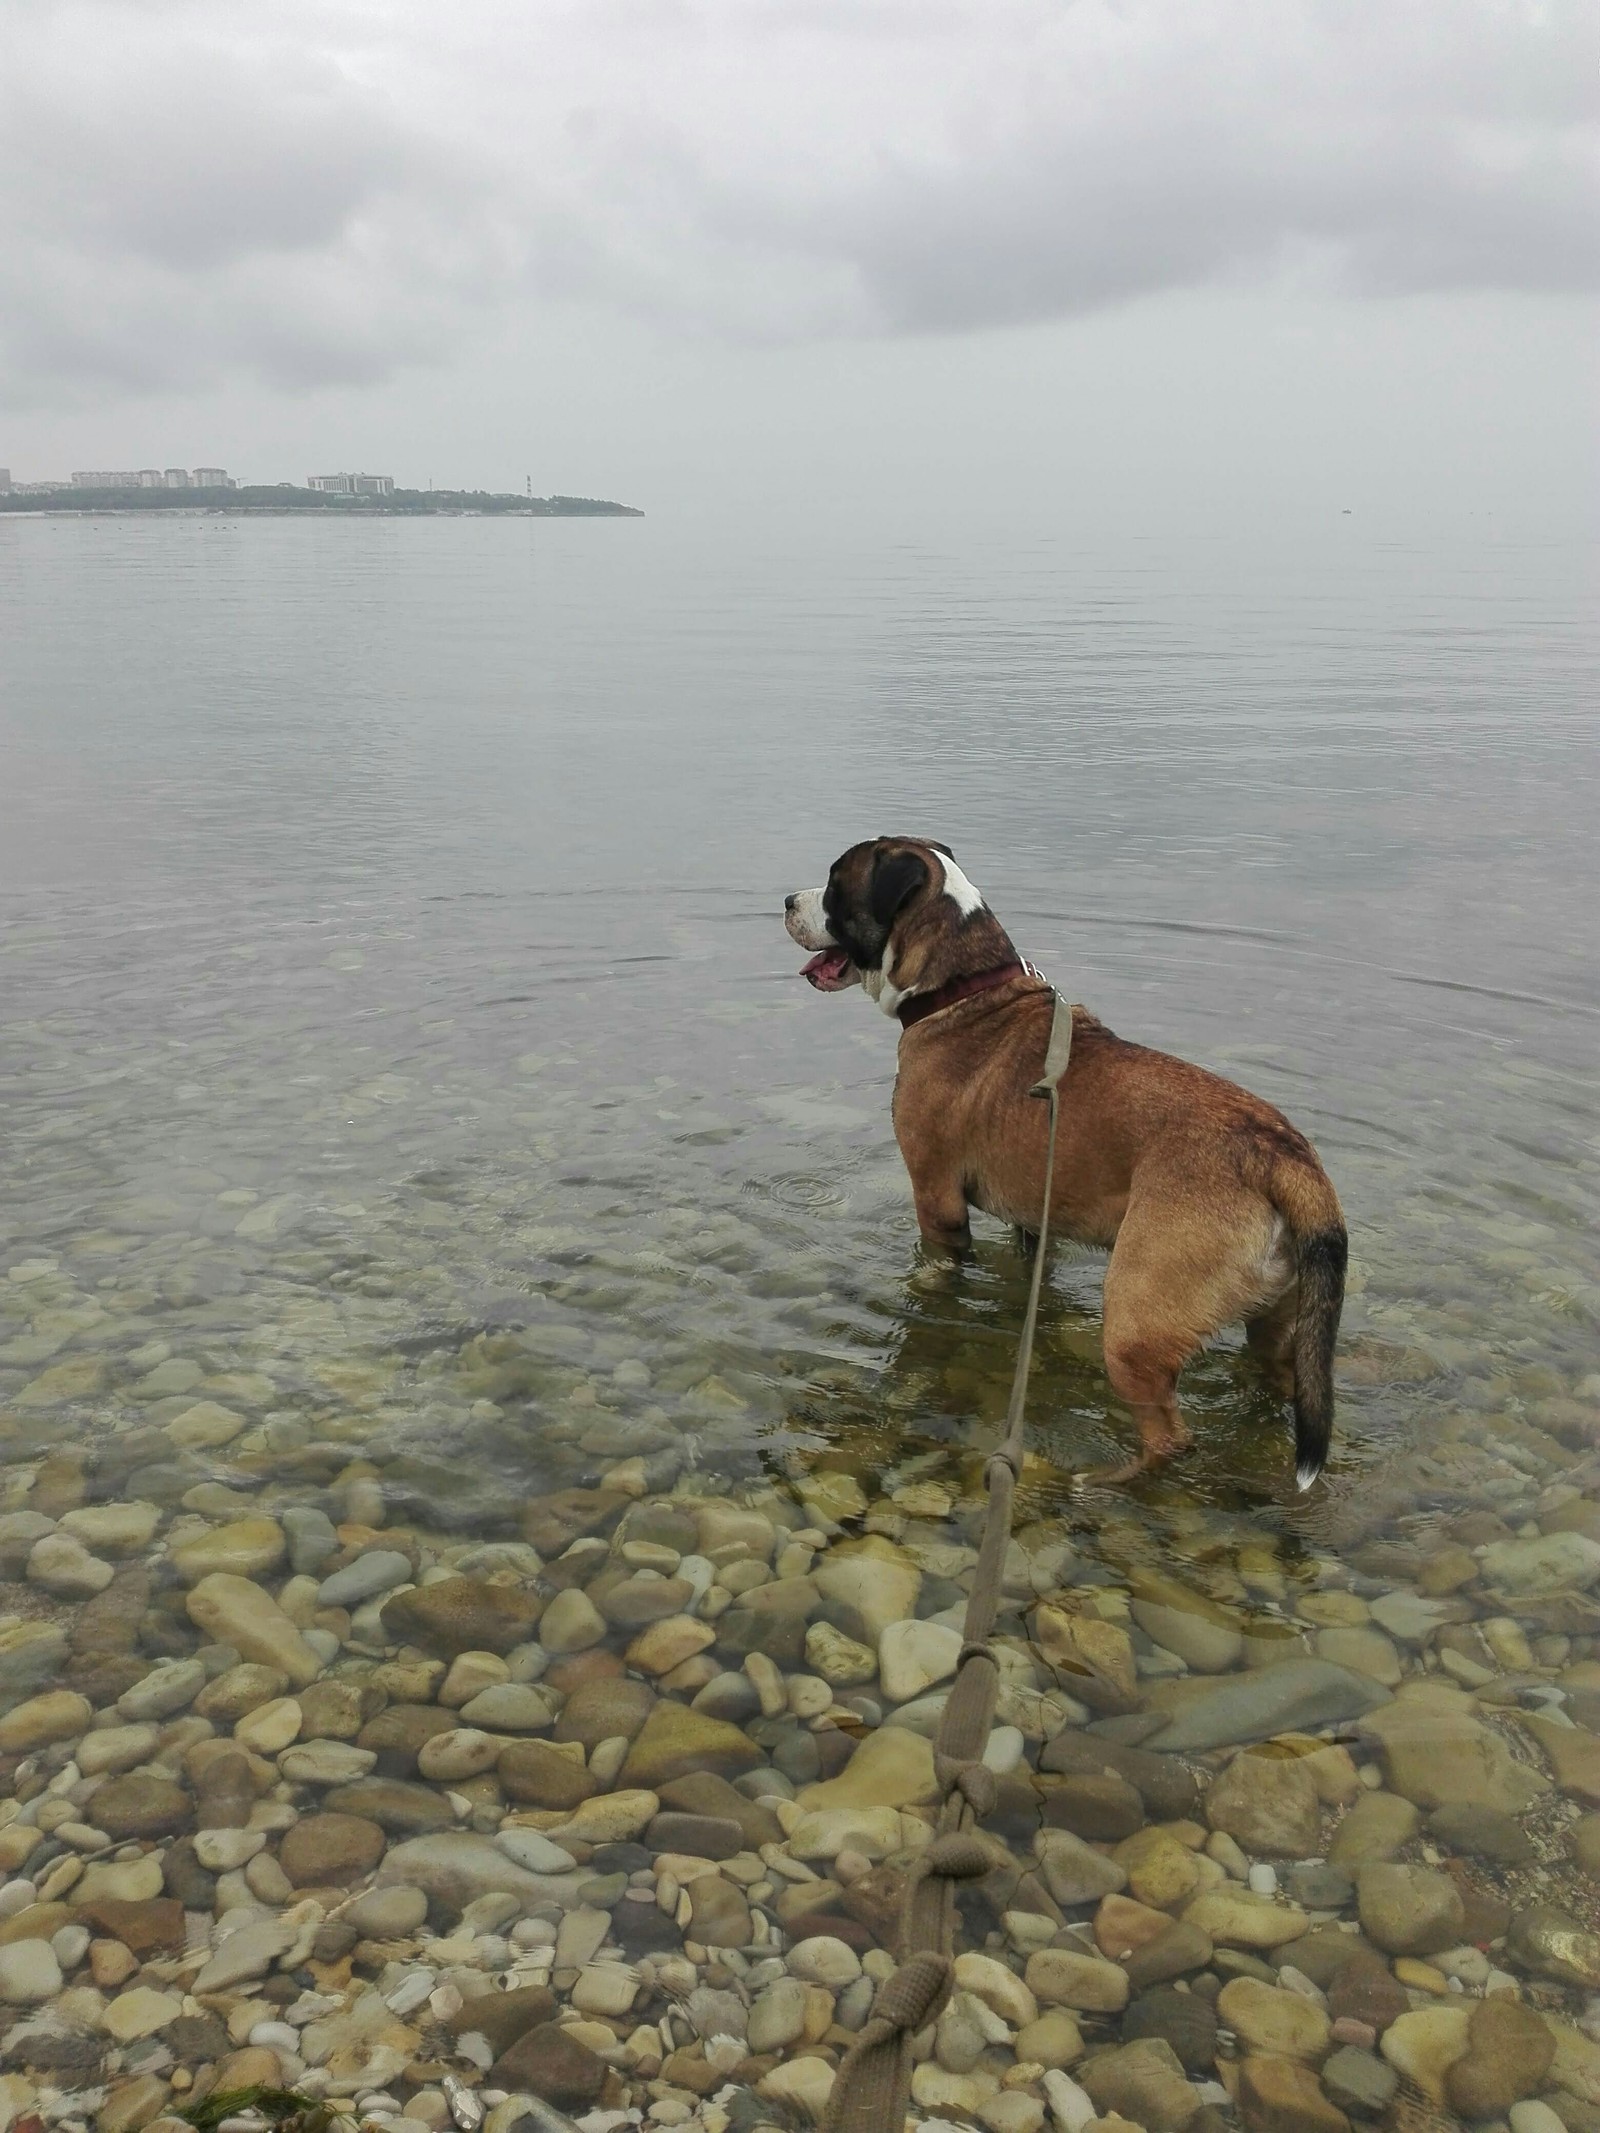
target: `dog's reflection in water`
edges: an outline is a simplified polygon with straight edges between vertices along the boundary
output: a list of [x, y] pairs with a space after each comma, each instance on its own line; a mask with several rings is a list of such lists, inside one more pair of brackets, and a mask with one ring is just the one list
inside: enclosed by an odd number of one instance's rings
[[[808, 1399], [801, 1419], [819, 1429], [826, 1442], [814, 1454], [817, 1463], [854, 1472], [874, 1498], [886, 1473], [933, 1481], [959, 1500], [984, 1494], [984, 1464], [1003, 1434], [1036, 1240], [1028, 1232], [989, 1230], [959, 1262], [917, 1251], [884, 1319], [884, 1354], [877, 1370]], [[1052, 1250], [1044, 1284], [1027, 1398], [1027, 1460], [1020, 1508], [1033, 1516], [1113, 1504], [1099, 1483], [1107, 1467], [1117, 1468], [1136, 1426], [1107, 1383], [1101, 1356], [1101, 1256], [1066, 1242]], [[1204, 1427], [1196, 1452], [1179, 1466], [1136, 1477], [1144, 1501], [1259, 1507], [1283, 1496], [1284, 1480], [1267, 1423], [1278, 1413], [1276, 1389], [1244, 1344], [1235, 1339], [1194, 1359], [1184, 1389]]]

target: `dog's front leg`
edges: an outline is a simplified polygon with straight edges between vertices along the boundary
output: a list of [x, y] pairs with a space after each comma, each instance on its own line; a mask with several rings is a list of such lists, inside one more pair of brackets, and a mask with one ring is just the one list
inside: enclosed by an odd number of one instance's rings
[[915, 1207], [921, 1237], [926, 1246], [946, 1253], [963, 1253], [971, 1247], [971, 1235], [967, 1199], [960, 1180], [946, 1175], [914, 1174], [912, 1178]]
[[971, 1235], [962, 1163], [949, 1131], [944, 1106], [936, 1101], [930, 1105], [922, 1088], [909, 1087], [904, 1073], [897, 1077], [892, 1113], [895, 1134], [911, 1183], [919, 1228], [925, 1246], [944, 1254], [962, 1253], [970, 1248]]

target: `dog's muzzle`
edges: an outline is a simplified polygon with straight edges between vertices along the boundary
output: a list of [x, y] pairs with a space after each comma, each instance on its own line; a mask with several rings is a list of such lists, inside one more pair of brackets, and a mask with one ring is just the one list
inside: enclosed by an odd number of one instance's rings
[[814, 952], [800, 974], [816, 989], [829, 992], [845, 989], [860, 977], [846, 951], [834, 941], [826, 923], [822, 889], [807, 889], [788, 896], [785, 903], [785, 925], [790, 937], [801, 947]]

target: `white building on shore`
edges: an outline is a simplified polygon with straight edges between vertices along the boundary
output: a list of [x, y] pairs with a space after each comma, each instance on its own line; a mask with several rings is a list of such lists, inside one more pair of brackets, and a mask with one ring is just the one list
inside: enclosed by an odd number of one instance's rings
[[186, 468], [74, 471], [70, 482], [74, 488], [90, 490], [130, 488], [231, 488], [237, 485], [228, 477], [225, 468], [196, 468], [192, 474]]
[[395, 484], [391, 476], [360, 473], [339, 473], [307, 477], [307, 488], [320, 493], [338, 495], [392, 495]]

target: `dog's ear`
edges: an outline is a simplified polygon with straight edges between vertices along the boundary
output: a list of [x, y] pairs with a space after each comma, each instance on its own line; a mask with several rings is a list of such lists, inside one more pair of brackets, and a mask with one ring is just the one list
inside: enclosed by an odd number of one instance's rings
[[869, 890], [868, 902], [872, 917], [880, 926], [887, 930], [906, 903], [930, 881], [928, 863], [915, 851], [891, 852], [879, 858], [874, 867]]
[[954, 855], [951, 849], [946, 845], [937, 841], [929, 840], [930, 848], [945, 858], [953, 860]]

